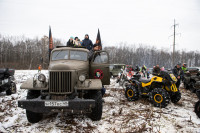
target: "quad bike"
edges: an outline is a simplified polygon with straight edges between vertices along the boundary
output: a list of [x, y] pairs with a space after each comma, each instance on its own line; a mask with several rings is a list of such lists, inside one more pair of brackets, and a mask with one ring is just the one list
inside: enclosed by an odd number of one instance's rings
[[200, 90], [199, 88], [197, 91], [196, 89], [196, 94], [199, 99], [199, 101], [197, 103], [196, 101], [195, 107], [195, 111], [196, 115], [200, 118]]
[[15, 71], [14, 69], [10, 69], [6, 68], [7, 69], [0, 69], [0, 93], [6, 91], [6, 95], [10, 95], [16, 93], [16, 85], [14, 81], [14, 75]]
[[195, 93], [198, 88], [200, 88], [200, 74], [199, 70], [190, 70], [188, 71], [184, 74], [184, 78], [183, 83], [184, 83], [184, 87], [194, 93]]
[[165, 107], [169, 104], [170, 100], [174, 103], [177, 103], [181, 98], [181, 94], [179, 90], [176, 86], [175, 84], [177, 81], [176, 77], [171, 73], [165, 72], [166, 71], [161, 71], [159, 74], [155, 75], [150, 79], [142, 79], [140, 75], [134, 75], [132, 79], [128, 82], [131, 83], [126, 86], [125, 95], [129, 102], [130, 101], [134, 101], [139, 99], [139, 97], [148, 97], [149, 99], [155, 107], [160, 107], [164, 108]]

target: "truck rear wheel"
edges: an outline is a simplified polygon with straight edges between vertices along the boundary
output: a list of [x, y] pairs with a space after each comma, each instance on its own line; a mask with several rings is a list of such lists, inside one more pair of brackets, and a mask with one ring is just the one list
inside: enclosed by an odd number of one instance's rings
[[101, 91], [95, 91], [90, 95], [92, 100], [93, 98], [95, 101], [95, 106], [96, 107], [92, 108], [92, 111], [89, 115], [89, 116], [93, 121], [97, 121], [101, 119], [102, 115], [102, 108], [103, 110], [102, 101], [102, 96]]
[[149, 98], [152, 103], [155, 107], [159, 107], [164, 108], [169, 104], [170, 98], [170, 97], [167, 91], [161, 88], [157, 88], [153, 89], [150, 93]]
[[200, 101], [198, 101], [195, 105], [195, 111], [196, 115], [200, 118]]
[[[26, 114], [27, 118], [30, 123], [36, 123], [40, 121], [43, 117], [43, 114], [41, 113], [37, 113], [27, 110], [26, 109]], [[27, 95], [27, 99], [34, 99], [39, 97], [40, 95], [40, 91], [36, 90], [28, 90]]]

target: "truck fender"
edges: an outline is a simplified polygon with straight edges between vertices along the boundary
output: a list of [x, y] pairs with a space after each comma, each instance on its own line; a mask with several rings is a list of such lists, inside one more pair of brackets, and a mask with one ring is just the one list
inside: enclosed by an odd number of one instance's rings
[[75, 87], [75, 89], [80, 90], [101, 90], [102, 88], [102, 83], [100, 79], [87, 79], [83, 82], [81, 82], [79, 81]]
[[36, 85], [37, 84], [35, 88], [34, 85], [35, 87], [33, 78], [31, 78], [27, 80], [20, 86], [20, 89], [36, 90], [48, 90], [48, 88], [47, 84], [45, 88], [44, 85], [38, 81], [36, 81]]

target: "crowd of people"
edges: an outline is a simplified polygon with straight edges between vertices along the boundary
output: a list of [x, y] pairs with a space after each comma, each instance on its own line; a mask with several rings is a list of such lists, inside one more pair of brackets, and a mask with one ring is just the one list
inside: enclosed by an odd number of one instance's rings
[[[173, 69], [169, 70], [172, 71], [172, 72], [177, 79], [176, 85], [178, 89], [179, 88], [181, 81], [185, 80], [184, 79], [184, 73], [188, 71], [187, 66], [186, 62], [185, 64], [184, 62], [181, 67], [181, 63], [177, 63], [177, 64]], [[135, 67], [131, 67], [131, 70], [129, 71], [136, 71], [134, 72], [143, 74], [143, 77], [146, 77], [148, 80], [150, 77], [150, 72], [149, 68], [148, 68], [144, 65], [140, 68], [137, 64]], [[152, 74], [155, 75], [159, 75], [161, 71], [165, 71], [165, 68], [163, 67], [161, 67], [158, 65], [154, 66], [153, 67]]]
[[[188, 71], [187, 68], [187, 64], [185, 63], [182, 64], [182, 68], [181, 66], [181, 63], [177, 63], [177, 64], [172, 70], [172, 72], [177, 79], [176, 85], [178, 89], [182, 80], [183, 82], [184, 78], [184, 73]], [[164, 67], [161, 67], [160, 69], [159, 65], [156, 65], [155, 67], [154, 65], [153, 72], [152, 74], [155, 75], [159, 74], [160, 72], [165, 70]]]
[[76, 46], [74, 47], [78, 46], [76, 47], [81, 46], [87, 48], [88, 50], [92, 50], [94, 46], [94, 45], [90, 39], [89, 40], [89, 35], [87, 34], [85, 34], [85, 36], [84, 40], [81, 41], [78, 37], [75, 37], [75, 39], [72, 35], [70, 38], [67, 43], [67, 46], [69, 47], [73, 47]]

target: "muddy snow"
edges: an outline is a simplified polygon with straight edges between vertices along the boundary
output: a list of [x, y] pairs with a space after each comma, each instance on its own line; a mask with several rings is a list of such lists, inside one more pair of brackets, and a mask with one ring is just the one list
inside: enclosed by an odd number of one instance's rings
[[[101, 133], [110, 132], [108, 133], [117, 132], [159, 132], [163, 133], [190, 132], [200, 132], [200, 120], [194, 112], [194, 104], [198, 100], [195, 94], [181, 87], [182, 99], [176, 104], [171, 103], [165, 108], [157, 108], [152, 106], [148, 99], [142, 98], [137, 101], [133, 102], [127, 101], [124, 95], [124, 90], [116, 83], [116, 79], [111, 79], [111, 85], [106, 86], [106, 93], [104, 97], [103, 112], [102, 119], [99, 121], [93, 121], [84, 115], [71, 115], [65, 114], [61, 115], [60, 113], [52, 114], [45, 115], [43, 119], [39, 123], [33, 124], [29, 123], [26, 117], [25, 110], [17, 107], [17, 100], [26, 98], [27, 90], [20, 90], [20, 85], [27, 79], [34, 76], [34, 74], [38, 71], [34, 70], [17, 70], [15, 74], [16, 81], [17, 85], [17, 93], [7, 97], [5, 93], [0, 93], [0, 132], [19, 132], [26, 133], [30, 132], [39, 133], [46, 133], [79, 132], [103, 132]], [[42, 71], [47, 75], [48, 75], [48, 71]]]

